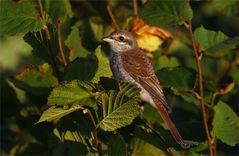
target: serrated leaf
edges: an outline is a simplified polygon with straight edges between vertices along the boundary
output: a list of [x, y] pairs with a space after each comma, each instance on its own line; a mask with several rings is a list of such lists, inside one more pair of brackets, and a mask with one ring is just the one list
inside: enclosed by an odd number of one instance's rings
[[167, 87], [171, 87], [180, 89], [192, 89], [194, 85], [196, 77], [196, 72], [193, 70], [188, 68], [182, 67], [175, 67], [173, 68], [165, 68], [160, 70], [156, 73], [158, 78], [159, 78], [161, 85]]
[[54, 21], [59, 20], [63, 22], [66, 18], [67, 14], [72, 14], [71, 7], [69, 0], [63, 0], [57, 1], [57, 4], [55, 0], [46, 0], [48, 1], [44, 1], [44, 10], [49, 14], [50, 18]]
[[105, 56], [101, 50], [101, 46], [98, 46], [95, 53], [97, 57], [98, 61], [98, 68], [96, 73], [93, 79], [93, 82], [97, 82], [101, 79], [99, 78], [103, 76], [106, 77], [111, 77], [112, 75], [110, 68], [109, 59], [109, 58]]
[[53, 90], [48, 98], [48, 105], [66, 105], [70, 104], [79, 103], [82, 105], [87, 105], [92, 106], [92, 103], [90, 102], [84, 101], [91, 97], [91, 95], [80, 85], [82, 84], [78, 81], [76, 80], [68, 83], [61, 84], [61, 85], [53, 89]]
[[158, 26], [162, 25], [178, 23], [178, 24], [182, 24], [184, 21], [192, 19], [193, 13], [191, 8], [188, 2], [184, 0], [176, 0], [178, 1], [172, 0], [162, 0], [164, 1], [158, 0], [151, 0], [153, 1], [148, 1], [142, 9], [140, 9], [139, 15], [145, 22], [149, 24]]
[[45, 111], [44, 111], [39, 120], [37, 123], [43, 122], [46, 121], [50, 122], [55, 120], [58, 119], [62, 118], [62, 117], [67, 115], [71, 113], [80, 109], [82, 109], [82, 106], [80, 105], [72, 105], [70, 108], [66, 109], [65, 109], [62, 107], [51, 106], [50, 108]]
[[46, 63], [38, 66], [26, 68], [25, 70], [15, 76], [13, 80], [12, 80], [15, 86], [28, 92], [32, 94], [39, 95], [48, 95], [52, 88], [53, 87], [58, 84], [58, 81], [56, 77], [54, 75], [53, 77], [53, 72], [51, 66], [48, 64]]
[[220, 31], [218, 32], [207, 30], [202, 26], [199, 28], [197, 28], [194, 32], [195, 39], [199, 42], [200, 46], [200, 51], [207, 51], [207, 49], [229, 38], [221, 32]]
[[119, 155], [127, 155], [126, 144], [123, 138], [118, 134], [119, 135], [112, 135], [109, 139], [108, 151], [108, 155], [112, 156]]
[[113, 131], [119, 128], [124, 127], [130, 124], [132, 124], [131, 123], [135, 117], [139, 115], [139, 107], [137, 102], [136, 99], [133, 99], [129, 100], [129, 98], [123, 94], [123, 93], [112, 90], [108, 91], [110, 92], [103, 92], [101, 96], [100, 102], [102, 105], [103, 109], [103, 113], [102, 118], [98, 125], [99, 126], [106, 131]]
[[38, 11], [36, 7], [37, 6], [35, 1], [30, 1], [22, 0], [21, 3], [17, 3], [13, 1], [7, 0], [1, 0], [0, 3], [1, 8], [0, 11], [0, 35], [15, 35], [21, 33], [26, 33], [30, 31], [37, 31], [41, 30], [45, 22], [38, 17]]
[[75, 60], [68, 65], [65, 71], [63, 78], [63, 80], [79, 80], [90, 81], [94, 76], [97, 69], [97, 62], [95, 60], [91, 59], [76, 58]]
[[72, 54], [70, 54], [70, 60], [73, 60], [78, 57], [85, 57], [89, 54], [91, 53], [82, 46], [82, 42], [81, 38], [80, 33], [77, 27], [73, 26], [71, 31], [67, 38], [67, 41], [66, 39], [65, 43], [70, 50]]
[[234, 37], [236, 38], [229, 38], [221, 42], [220, 42], [213, 46], [207, 49], [205, 52], [207, 55], [217, 56], [221, 56], [232, 51], [229, 51], [233, 49], [233, 48], [237, 48], [236, 47], [239, 43], [239, 37]]
[[214, 112], [215, 112], [212, 125], [213, 123], [212, 135], [228, 145], [233, 146], [234, 146], [239, 143], [239, 130], [238, 132], [239, 126], [239, 118], [233, 110], [225, 103], [221, 101], [214, 107]]

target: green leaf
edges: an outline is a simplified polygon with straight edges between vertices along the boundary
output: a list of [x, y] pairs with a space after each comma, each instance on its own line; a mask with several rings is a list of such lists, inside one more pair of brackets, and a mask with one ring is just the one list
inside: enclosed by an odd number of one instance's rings
[[237, 0], [231, 0], [227, 1], [221, 0], [214, 0], [210, 3], [213, 7], [214, 5], [215, 10], [226, 15], [230, 16], [234, 15], [238, 15], [239, 11], [238, 12], [239, 1]]
[[26, 68], [25, 70], [15, 76], [13, 80], [12, 80], [15, 86], [23, 90], [32, 94], [39, 95], [48, 95], [52, 89], [52, 87], [56, 86], [58, 84], [58, 80], [57, 79], [52, 73], [53, 73], [52, 69], [50, 65], [46, 63], [43, 64], [38, 66]]
[[119, 128], [124, 127], [130, 124], [137, 115], [138, 117], [140, 110], [137, 101], [134, 99], [129, 100], [129, 98], [123, 94], [123, 93], [112, 90], [108, 91], [110, 92], [104, 92], [101, 94], [101, 98], [98, 99], [98, 102], [102, 104], [103, 110], [103, 116], [101, 120], [98, 125], [99, 126], [106, 131], [113, 131]]
[[72, 105], [70, 108], [66, 109], [65, 109], [62, 107], [51, 106], [50, 108], [45, 111], [44, 111], [39, 120], [37, 123], [43, 122], [46, 121], [50, 122], [55, 120], [58, 119], [62, 118], [62, 117], [67, 115], [71, 113], [80, 109], [82, 109], [82, 106], [77, 104], [76, 105]]
[[63, 22], [66, 18], [68, 13], [69, 14], [72, 14], [71, 7], [69, 0], [63, 0], [57, 1], [57, 4], [55, 0], [46, 0], [48, 1], [44, 1], [44, 10], [49, 14], [50, 18], [54, 21], [59, 20]]
[[199, 28], [197, 28], [194, 32], [195, 39], [199, 42], [200, 46], [200, 51], [207, 51], [207, 49], [229, 38], [221, 32], [220, 31], [218, 32], [207, 30], [202, 26]]
[[139, 156], [143, 155], [142, 156], [146, 155], [151, 156], [159, 156], [163, 155], [162, 156], [166, 155], [166, 152], [163, 151], [151, 144], [143, 140], [136, 137], [132, 139], [130, 144], [131, 154], [133, 156]]
[[36, 7], [37, 5], [35, 1], [32, 1], [22, 0], [21, 3], [17, 3], [13, 1], [7, 0], [1, 0], [0, 3], [1, 8], [0, 11], [0, 35], [15, 35], [21, 33], [26, 33], [30, 31], [37, 31], [41, 30], [45, 22], [38, 17], [38, 11]]
[[82, 44], [82, 40], [80, 36], [80, 33], [77, 27], [73, 26], [71, 31], [65, 42], [65, 43], [70, 50], [72, 54], [70, 54], [70, 60], [73, 60], [78, 57], [85, 57], [89, 54], [91, 53], [83, 47]]
[[239, 143], [239, 130], [238, 132], [239, 126], [239, 118], [233, 110], [225, 103], [221, 101], [214, 107], [214, 112], [215, 112], [212, 125], [213, 123], [212, 135], [228, 145], [233, 146], [234, 146]]
[[98, 68], [96, 73], [93, 79], [93, 82], [97, 82], [101, 79], [99, 78], [103, 76], [106, 77], [111, 77], [112, 75], [110, 68], [109, 59], [109, 58], [105, 56], [101, 50], [101, 46], [97, 47], [95, 54], [96, 54], [98, 61]]
[[79, 103], [82, 105], [87, 105], [92, 106], [92, 103], [90, 102], [85, 101], [92, 96], [82, 87], [80, 82], [76, 80], [75, 80], [68, 83], [61, 84], [61, 85], [53, 89], [53, 90], [48, 98], [48, 105], [66, 105], [70, 104]]
[[196, 77], [196, 72], [193, 70], [188, 68], [182, 67], [175, 67], [173, 68], [165, 68], [160, 70], [156, 73], [158, 78], [159, 78], [161, 85], [167, 87], [171, 87], [181, 89], [192, 89], [194, 85]]
[[112, 156], [119, 155], [127, 155], [126, 144], [123, 138], [118, 134], [116, 135], [112, 135], [109, 139], [108, 151], [108, 155]]
[[176, 0], [178, 1], [172, 0], [162, 0], [164, 1], [158, 0], [151, 0], [153, 1], [148, 1], [142, 9], [141, 8], [139, 14], [147, 24], [149, 24], [158, 26], [162, 25], [178, 23], [179, 24], [183, 24], [184, 21], [192, 19], [193, 13], [191, 8], [188, 2], [184, 0]]
[[44, 39], [42, 33], [40, 32], [36, 32], [38, 33], [28, 33], [23, 37], [24, 41], [25, 41], [33, 48], [32, 52], [35, 56], [47, 61], [48, 62], [50, 62], [50, 55], [49, 55], [50, 53], [48, 49], [46, 40]]
[[175, 58], [177, 57], [173, 57], [161, 56], [154, 65], [154, 69], [157, 70], [159, 70], [163, 68], [170, 68], [175, 67], [180, 65], [179, 61]]
[[97, 63], [94, 59], [90, 59], [76, 58], [75, 60], [68, 65], [65, 71], [63, 78], [63, 80], [82, 80], [91, 80], [94, 76], [96, 72], [97, 68]]
[[239, 43], [239, 37], [234, 37], [236, 38], [230, 38], [223, 41], [209, 48], [205, 51], [206, 54], [214, 56], [222, 56], [226, 53], [231, 52], [230, 50], [234, 49], [232, 48], [236, 48], [236, 47]]

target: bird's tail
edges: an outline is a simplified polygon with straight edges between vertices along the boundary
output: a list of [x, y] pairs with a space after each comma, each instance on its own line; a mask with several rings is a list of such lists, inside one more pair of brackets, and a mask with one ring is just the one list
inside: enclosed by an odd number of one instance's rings
[[159, 111], [160, 115], [163, 120], [167, 125], [173, 137], [176, 141], [178, 143], [183, 147], [187, 148], [187, 145], [178, 131], [175, 125], [170, 118], [168, 113], [164, 106], [162, 104], [158, 104], [160, 105], [157, 105], [157, 110]]

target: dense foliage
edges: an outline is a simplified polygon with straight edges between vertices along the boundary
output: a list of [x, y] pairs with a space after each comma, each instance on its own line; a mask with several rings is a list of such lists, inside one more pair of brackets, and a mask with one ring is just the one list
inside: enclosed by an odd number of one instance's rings
[[[195, 156], [212, 155], [236, 155], [239, 141], [239, 119], [237, 114], [239, 103], [239, 16], [239, 0], [221, 0], [199, 1], [175, 0], [141, 0], [137, 1], [105, 0], [82, 1], [74, 0], [0, 0], [0, 43], [2, 47], [6, 47], [9, 38], [17, 37], [25, 41], [10, 42], [9, 47], [17, 47], [21, 44], [28, 44], [31, 52], [26, 56], [20, 56], [20, 63], [11, 68], [7, 68], [3, 62], [10, 62], [17, 56], [8, 48], [0, 48], [1, 57], [6, 59], [0, 59], [1, 87], [1, 146], [0, 155], [96, 155], [191, 155]], [[109, 34], [117, 27], [129, 30], [135, 34], [140, 47], [146, 51], [163, 88], [168, 103], [172, 108], [171, 118], [190, 147], [181, 147], [175, 142], [155, 109], [148, 104], [140, 101], [139, 96], [140, 91], [135, 85], [119, 80], [113, 80], [109, 65], [109, 46], [102, 42], [102, 37]]]

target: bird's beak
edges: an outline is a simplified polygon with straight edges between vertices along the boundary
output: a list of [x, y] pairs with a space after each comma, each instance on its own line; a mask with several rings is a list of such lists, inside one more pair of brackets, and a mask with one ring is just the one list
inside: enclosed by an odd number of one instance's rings
[[103, 37], [103, 41], [108, 42], [109, 42], [109, 43], [113, 41], [113, 38], [109, 35], [110, 36]]

